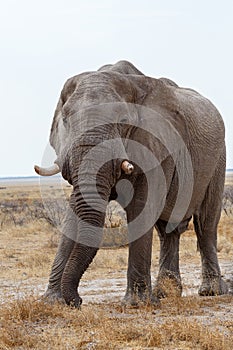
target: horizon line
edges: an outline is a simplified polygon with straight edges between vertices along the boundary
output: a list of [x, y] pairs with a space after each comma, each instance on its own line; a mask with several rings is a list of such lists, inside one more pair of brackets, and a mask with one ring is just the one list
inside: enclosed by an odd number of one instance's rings
[[[29, 178], [33, 178], [37, 179], [36, 178], [40, 179], [42, 177], [38, 175], [10, 175], [8, 176], [0, 176], [0, 180], [9, 179], [18, 179]], [[57, 174], [52, 176], [47, 176], [47, 178], [52, 178], [61, 177], [61, 174]], [[228, 168], [227, 167], [226, 172], [229, 171], [233, 172], [233, 168]]]

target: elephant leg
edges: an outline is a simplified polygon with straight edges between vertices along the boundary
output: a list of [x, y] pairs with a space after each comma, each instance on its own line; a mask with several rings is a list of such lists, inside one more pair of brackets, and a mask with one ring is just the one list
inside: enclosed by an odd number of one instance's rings
[[144, 208], [147, 202], [147, 180], [144, 174], [136, 177], [133, 181], [134, 192], [132, 198], [132, 186], [128, 186], [128, 180], [117, 185], [117, 193], [118, 195], [117, 200], [126, 211], [128, 227], [129, 252], [128, 257], [127, 286], [125, 296], [123, 302], [124, 305], [129, 305], [136, 306], [139, 302], [150, 303], [154, 303], [158, 301], [152, 294], [151, 281], [151, 258], [152, 248], [153, 220], [150, 225], [151, 218], [149, 221], [148, 217], [152, 218], [154, 214]]
[[129, 305], [136, 306], [140, 301], [148, 303], [155, 303], [158, 301], [152, 293], [151, 282], [151, 262], [152, 240], [153, 228], [141, 237], [134, 241], [129, 244], [128, 268], [127, 275], [127, 288], [126, 293], [124, 299], [124, 303]]
[[[127, 288], [123, 303], [131, 305], [136, 305], [140, 302], [151, 303], [157, 303], [158, 299], [153, 296], [151, 284], [151, 260], [152, 248], [153, 222], [149, 228], [151, 219], [148, 221], [148, 214], [151, 218], [152, 214], [150, 212], [145, 215], [141, 215], [141, 213], [146, 211], [144, 209], [146, 201], [146, 185], [144, 184], [145, 178], [139, 178], [138, 183], [134, 184], [136, 189], [132, 200], [126, 208], [127, 219], [128, 223], [129, 249], [127, 279]], [[122, 192], [126, 195], [126, 191]]]
[[56, 255], [53, 263], [49, 279], [49, 283], [46, 291], [44, 295], [45, 298], [50, 300], [53, 301], [62, 299], [61, 288], [61, 280], [64, 269], [67, 262], [72, 251], [75, 242], [70, 239], [64, 235], [62, 235]]
[[72, 238], [74, 238], [77, 233], [77, 220], [75, 215], [72, 210], [68, 207], [64, 220], [62, 229], [63, 233], [60, 239], [58, 248], [52, 267], [49, 279], [49, 283], [46, 291], [44, 295], [45, 298], [51, 301], [60, 300], [62, 299], [61, 288], [61, 282], [63, 271], [73, 249], [75, 242]]
[[171, 294], [182, 295], [182, 288], [180, 272], [179, 265], [179, 247], [180, 237], [181, 233], [186, 230], [190, 219], [187, 219], [179, 224], [173, 232], [166, 233], [167, 222], [162, 220], [158, 220], [155, 226], [158, 232], [159, 237], [160, 241], [160, 252], [159, 267], [159, 271], [156, 283], [154, 290], [158, 298], [163, 298], [167, 296], [167, 294]]
[[215, 173], [206, 192], [204, 200], [198, 213], [194, 214], [194, 225], [197, 236], [199, 249], [200, 251], [202, 263], [202, 283], [199, 289], [199, 295], [204, 296], [208, 296], [219, 295], [228, 293], [228, 287], [221, 277], [221, 273], [217, 256], [217, 228], [221, 213], [221, 204], [222, 192], [224, 184], [224, 176], [225, 168], [222, 164]]

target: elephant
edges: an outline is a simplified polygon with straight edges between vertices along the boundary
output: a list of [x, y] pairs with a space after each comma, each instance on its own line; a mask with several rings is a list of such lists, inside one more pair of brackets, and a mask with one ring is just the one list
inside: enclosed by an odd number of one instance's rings
[[[193, 219], [202, 265], [202, 281], [198, 294], [202, 296], [214, 296], [228, 293], [228, 288], [222, 277], [217, 256], [217, 228], [221, 213], [221, 205], [225, 174], [225, 128], [221, 115], [212, 103], [193, 89], [179, 87], [175, 82], [166, 78], [154, 78], [144, 75], [132, 63], [123, 60], [113, 64], [108, 64], [95, 71], [88, 71], [68, 79], [63, 88], [55, 111], [50, 134], [50, 142], [58, 157], [50, 168], [34, 167], [38, 174], [48, 176], [61, 172], [63, 178], [72, 185], [72, 191], [64, 221], [62, 235], [50, 275], [48, 287], [45, 296], [51, 300], [62, 300], [69, 305], [80, 308], [82, 300], [78, 292], [80, 280], [100, 248], [107, 204], [112, 200], [117, 200], [125, 210], [128, 224], [128, 261], [126, 293], [123, 300], [126, 305], [136, 305], [140, 303], [158, 303], [160, 298], [166, 296], [162, 283], [167, 279], [171, 281], [181, 296], [182, 286], [179, 265], [179, 243], [181, 234], [187, 230], [190, 220]], [[155, 287], [151, 281], [152, 237], [154, 228], [158, 231], [160, 243], [159, 269]]]

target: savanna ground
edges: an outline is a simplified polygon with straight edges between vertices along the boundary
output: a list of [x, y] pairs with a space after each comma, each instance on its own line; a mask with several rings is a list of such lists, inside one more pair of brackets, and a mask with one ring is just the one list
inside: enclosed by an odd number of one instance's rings
[[[43, 195], [46, 199], [47, 210], [42, 206], [40, 187], [36, 184], [0, 184], [0, 308], [0, 349], [120, 349], [180, 349], [231, 350], [233, 342], [233, 296], [199, 297], [197, 293], [201, 270], [199, 253], [196, 248], [196, 238], [191, 223], [188, 231], [182, 235], [180, 257], [183, 286], [183, 297], [178, 297], [174, 294], [162, 301], [158, 307], [140, 306], [136, 308], [123, 307], [121, 303], [126, 285], [127, 247], [100, 250], [91, 266], [83, 277], [80, 287], [80, 293], [83, 298], [83, 304], [80, 311], [61, 304], [48, 305], [41, 297], [46, 287], [51, 266], [57, 247], [59, 232], [51, 223], [51, 218], [59, 224], [64, 211], [63, 204], [58, 198], [68, 195], [70, 188], [65, 185], [62, 191], [54, 182], [43, 185]], [[233, 216], [231, 212], [231, 190], [233, 193], [233, 176], [227, 176], [226, 187], [229, 198], [225, 198], [223, 214], [219, 226], [218, 254], [223, 276], [230, 286], [233, 279]], [[123, 220], [114, 209], [109, 211], [107, 225], [114, 227], [112, 239], [115, 245], [119, 245], [125, 230], [122, 226]], [[154, 235], [152, 272], [154, 280], [158, 269], [159, 243], [156, 233]], [[110, 245], [107, 236], [105, 245]], [[59, 200], [53, 206], [54, 198]]]

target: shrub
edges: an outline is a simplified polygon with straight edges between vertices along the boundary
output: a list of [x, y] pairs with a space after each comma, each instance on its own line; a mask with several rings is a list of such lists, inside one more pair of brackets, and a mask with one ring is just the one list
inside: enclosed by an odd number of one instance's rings
[[224, 211], [227, 215], [232, 215], [233, 213], [233, 186], [226, 186], [223, 194], [223, 198], [222, 207]]

